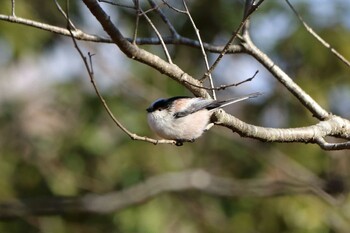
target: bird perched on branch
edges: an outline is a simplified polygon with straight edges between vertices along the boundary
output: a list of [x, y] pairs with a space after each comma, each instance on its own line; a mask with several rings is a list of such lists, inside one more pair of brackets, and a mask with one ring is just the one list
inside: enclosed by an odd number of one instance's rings
[[165, 139], [175, 140], [177, 145], [182, 145], [183, 142], [192, 142], [199, 137], [206, 131], [214, 125], [210, 122], [210, 118], [214, 110], [227, 106], [234, 103], [259, 96], [262, 94], [258, 92], [243, 96], [221, 101], [201, 98], [195, 97], [196, 98], [182, 96], [178, 96], [165, 99], [159, 99], [152, 103], [147, 109], [148, 124], [153, 131], [159, 136]]

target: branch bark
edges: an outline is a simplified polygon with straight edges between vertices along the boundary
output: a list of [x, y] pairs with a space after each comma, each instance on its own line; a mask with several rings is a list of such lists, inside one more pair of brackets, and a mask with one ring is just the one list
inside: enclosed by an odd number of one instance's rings
[[[8, 22], [27, 26], [32, 27], [65, 36], [71, 36], [68, 29], [60, 27], [28, 19], [11, 15], [6, 15], [0, 14], [0, 20]], [[163, 38], [164, 43], [167, 44], [181, 45], [188, 46], [200, 49], [201, 45], [198, 41], [185, 37], [178, 35], [174, 36], [168, 36]], [[75, 39], [80, 40], [101, 43], [114, 43], [112, 39], [86, 33], [81, 30], [77, 29], [72, 31]], [[160, 38], [151, 37], [147, 37], [143, 38], [139, 37], [134, 40], [137, 45], [157, 45], [161, 44]], [[203, 42], [203, 45], [206, 51], [214, 53], [219, 53], [223, 50], [224, 46], [222, 45], [215, 45]], [[237, 45], [233, 45], [228, 49], [227, 53], [231, 54], [234, 53], [239, 53], [243, 52], [243, 48]], [[129, 42], [133, 42], [133, 38], [126, 38]]]
[[322, 108], [319, 104], [288, 76], [281, 68], [277, 65], [264, 53], [257, 47], [255, 45], [247, 32], [244, 37], [244, 40], [242, 44], [244, 46], [246, 53], [250, 54], [253, 57], [258, 61], [268, 70], [273, 74], [275, 78], [293, 94], [314, 116], [320, 120], [326, 119], [331, 115], [327, 111]]
[[322, 142], [318, 139], [330, 136], [340, 137], [349, 140], [350, 138], [350, 121], [349, 121], [338, 116], [333, 115], [328, 119], [311, 126], [296, 128], [270, 128], [257, 126], [248, 124], [220, 110], [215, 113], [214, 118], [215, 124], [229, 128], [243, 137], [248, 137], [257, 139], [268, 142], [293, 142], [314, 143], [320, 145], [324, 149], [331, 150], [344, 149], [345, 145], [349, 150], [349, 143], [344, 144], [341, 146], [323, 146]]
[[129, 57], [142, 63], [146, 64], [171, 78], [180, 83], [189, 90], [195, 95], [207, 98], [211, 98], [208, 92], [203, 89], [192, 86], [187, 83], [190, 82], [196, 84], [201, 85], [201, 83], [180, 69], [177, 65], [168, 63], [159, 57], [130, 43], [122, 34], [116, 26], [111, 22], [110, 18], [100, 6], [96, 0], [82, 0], [85, 4], [100, 23], [103, 28], [113, 41], [119, 48], [123, 53]]

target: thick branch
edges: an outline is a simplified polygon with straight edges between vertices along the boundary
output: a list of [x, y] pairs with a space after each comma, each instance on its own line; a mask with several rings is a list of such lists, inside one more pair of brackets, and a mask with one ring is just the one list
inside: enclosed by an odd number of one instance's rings
[[259, 49], [255, 45], [251, 40], [249, 36], [245, 35], [243, 45], [245, 48], [247, 53], [254, 57], [256, 59], [268, 70], [273, 74], [275, 78], [285, 86], [314, 116], [320, 120], [327, 119], [330, 115], [326, 110], [322, 108], [319, 104], [298, 85], [280, 68], [264, 53]]
[[[350, 140], [350, 121], [334, 115], [331, 116], [326, 120], [314, 125], [306, 127], [294, 128], [267, 128], [248, 124], [228, 114], [221, 110], [219, 110], [214, 115], [215, 124], [221, 125], [231, 129], [244, 137], [248, 137], [258, 139], [262, 141], [279, 142], [293, 142], [316, 143], [325, 149], [332, 150], [343, 149], [350, 149], [350, 143], [345, 144], [341, 147], [324, 147], [319, 139], [328, 136], [339, 137]], [[346, 148], [343, 147], [347, 144]]]
[[186, 81], [191, 81], [201, 86], [200, 82], [190, 76], [180, 69], [177, 65], [168, 63], [159, 57], [142, 49], [131, 43], [125, 38], [115, 25], [111, 22], [110, 18], [104, 11], [100, 6], [96, 0], [83, 0], [86, 5], [102, 26], [107, 33], [112, 39], [114, 43], [118, 46], [123, 53], [129, 57], [136, 60], [148, 65], [154, 68], [160, 72], [175, 80], [179, 82], [194, 94], [194, 95], [204, 97], [211, 98], [206, 90], [189, 85]]
[[[29, 215], [56, 215], [86, 213], [92, 213], [103, 214], [115, 212], [135, 205], [141, 204], [163, 193], [184, 191], [189, 190], [196, 190], [215, 195], [231, 197], [244, 196], [255, 196], [259, 197], [272, 196], [297, 193], [312, 193], [311, 185], [305, 183], [285, 181], [263, 180], [237, 180], [214, 176], [203, 170], [192, 170], [188, 171], [161, 175], [150, 178], [144, 182], [125, 189], [121, 191], [112, 192], [105, 194], [89, 194], [82, 197], [53, 197], [30, 199], [25, 199], [0, 203], [0, 218], [14, 218]], [[319, 186], [322, 184], [312, 184], [312, 186]]]

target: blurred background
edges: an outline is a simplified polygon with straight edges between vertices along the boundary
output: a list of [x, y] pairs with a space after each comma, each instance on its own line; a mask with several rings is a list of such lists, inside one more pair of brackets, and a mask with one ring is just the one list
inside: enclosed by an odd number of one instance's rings
[[[11, 200], [57, 196], [79, 196], [89, 193], [106, 193], [127, 188], [158, 175], [199, 168], [215, 175], [237, 180], [291, 180], [298, 182], [315, 179], [322, 180], [324, 189], [313, 194], [287, 194], [262, 197], [256, 196], [224, 197], [193, 191], [176, 192], [159, 195], [144, 203], [113, 213], [101, 215], [90, 214], [26, 217], [0, 221], [0, 232], [22, 233], [43, 232], [48, 233], [147, 232], [242, 232], [280, 232], [291, 233], [350, 232], [350, 202], [348, 193], [349, 163], [348, 151], [325, 152], [315, 145], [296, 143], [265, 143], [241, 137], [222, 127], [214, 127], [194, 143], [188, 143], [181, 147], [157, 145], [131, 140], [113, 123], [103, 108], [92, 87], [84, 65], [70, 38], [26, 26], [0, 21], [0, 203]], [[252, 38], [259, 48], [265, 52], [325, 109], [346, 118], [350, 117], [350, 89], [349, 68], [337, 59], [305, 30], [284, 1], [265, 1], [253, 15], [250, 29]], [[181, 86], [153, 69], [126, 58], [115, 45], [78, 41], [82, 51], [92, 53], [96, 81], [107, 102], [118, 119], [131, 131], [140, 135], [156, 137], [148, 128], [145, 110], [156, 98], [191, 94]], [[269, 127], [299, 127], [317, 123], [310, 113], [259, 64], [247, 54], [226, 55], [213, 74], [216, 85], [235, 83], [251, 77], [258, 69], [258, 75], [251, 82], [216, 93], [222, 99], [258, 91], [265, 93], [262, 97], [227, 108], [228, 112], [249, 123]], [[350, 59], [350, 4], [345, 0], [296, 0], [291, 2], [309, 25], [344, 56]], [[203, 0], [189, 2], [190, 12], [201, 34], [203, 41], [217, 45], [225, 44], [242, 19], [243, 1], [217, 1]], [[16, 16], [65, 27], [66, 21], [56, 8], [54, 1], [16, 1]], [[168, 49], [175, 63], [195, 78], [201, 78], [206, 70], [200, 49], [177, 45], [169, 45]], [[100, 25], [80, 1], [71, 1], [70, 14], [75, 26], [87, 33], [106, 36]], [[131, 9], [101, 3], [125, 36], [132, 37], [135, 21], [135, 12]], [[194, 31], [187, 17], [162, 6], [165, 13], [181, 35], [196, 39]], [[154, 36], [154, 32], [145, 20], [141, 17], [138, 33], [140, 37]], [[164, 36], [170, 34], [154, 11], [147, 14]], [[11, 15], [11, 1], [0, 0], [0, 15]], [[164, 54], [160, 46], [149, 45], [141, 47], [164, 58]], [[143, 9], [150, 9], [146, 1], [140, 1]], [[218, 54], [208, 54], [209, 59], [212, 63]], [[181, 1], [170, 1], [174, 6], [181, 7]], [[130, 6], [131, 1], [117, 1]], [[66, 1], [61, 1], [63, 9]]]

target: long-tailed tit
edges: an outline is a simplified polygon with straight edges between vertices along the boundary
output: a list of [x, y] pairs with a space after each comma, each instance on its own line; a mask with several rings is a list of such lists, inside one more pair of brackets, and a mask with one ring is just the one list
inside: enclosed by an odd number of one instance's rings
[[201, 98], [196, 98], [181, 96], [173, 97], [166, 99], [159, 99], [154, 102], [147, 108], [148, 116], [148, 123], [151, 129], [159, 136], [165, 139], [176, 140], [178, 145], [182, 145], [182, 143], [187, 141], [192, 142], [203, 134], [208, 129], [214, 125], [209, 122], [212, 114], [216, 109], [241, 101], [261, 95], [261, 93], [253, 93], [248, 95], [221, 101]]

